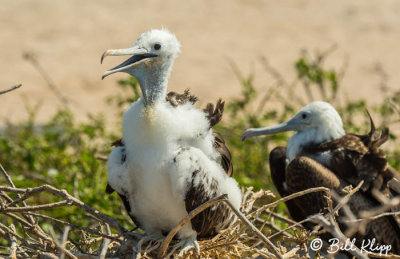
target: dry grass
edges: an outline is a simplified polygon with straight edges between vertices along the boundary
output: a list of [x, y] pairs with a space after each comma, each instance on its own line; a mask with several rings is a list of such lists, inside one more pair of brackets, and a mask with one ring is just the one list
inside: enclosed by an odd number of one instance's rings
[[[73, 197], [64, 190], [60, 190], [48, 185], [25, 189], [16, 187], [4, 168], [0, 165], [0, 170], [10, 186], [0, 186], [0, 216], [9, 218], [13, 223], [8, 226], [0, 223], [0, 235], [4, 237], [9, 241], [10, 247], [2, 249], [2, 255], [12, 258], [157, 258], [171, 257], [180, 258], [197, 258], [191, 250], [186, 255], [179, 256], [179, 249], [174, 247], [175, 241], [171, 241], [173, 237], [186, 222], [206, 208], [220, 202], [225, 202], [229, 203], [224, 195], [204, 204], [190, 213], [165, 239], [157, 241], [147, 241], [142, 234], [128, 231], [121, 226], [116, 220], [105, 215]], [[274, 202], [268, 203], [263, 202], [274, 197], [273, 192], [262, 190], [255, 192], [250, 187], [245, 191], [241, 211], [234, 210], [239, 219], [231, 226], [210, 240], [200, 240], [201, 258], [255, 258], [259, 256], [263, 258], [308, 258], [309, 241], [320, 231], [327, 231], [344, 242], [346, 238], [337, 226], [335, 215], [338, 210], [346, 205], [348, 199], [360, 188], [361, 184], [353, 189], [344, 197], [340, 198], [335, 209], [330, 205], [329, 213], [325, 215], [317, 214], [305, 220], [316, 223], [318, 227], [313, 231], [306, 230], [300, 224], [274, 212], [277, 205], [291, 199], [313, 192], [324, 192], [330, 204], [332, 204], [331, 191], [323, 187], [309, 189], [280, 199]], [[88, 228], [47, 216], [45, 211], [62, 206], [75, 206], [92, 218], [93, 223]], [[28, 204], [27, 199], [43, 192], [60, 197], [62, 201], [49, 204]], [[45, 220], [64, 225], [64, 229], [59, 230], [60, 234], [56, 235], [53, 229], [45, 231], [38, 222]], [[369, 213], [365, 218], [351, 223], [359, 225], [364, 221], [377, 216], [383, 212], [377, 209], [376, 213]], [[80, 233], [79, 241], [74, 241], [69, 237], [71, 233]], [[394, 198], [387, 206], [399, 206], [400, 200]], [[359, 258], [368, 258], [358, 250], [352, 252]], [[110, 228], [114, 229], [117, 234], [112, 234]], [[37, 213], [41, 210], [43, 214]]]
[[[64, 190], [60, 190], [48, 185], [25, 189], [16, 187], [3, 167], [0, 167], [1, 172], [6, 179], [10, 186], [0, 186], [0, 199], [1, 203], [0, 212], [2, 216], [11, 218], [13, 222], [10, 226], [0, 225], [0, 234], [9, 240], [11, 245], [8, 256], [12, 258], [55, 258], [59, 257], [74, 258], [128, 258], [134, 255], [139, 258], [170, 257], [179, 253], [179, 249], [173, 247], [174, 242], [170, 243], [173, 237], [186, 222], [208, 207], [220, 202], [229, 202], [224, 195], [204, 204], [190, 213], [164, 240], [156, 241], [147, 241], [142, 235], [127, 231], [116, 220], [105, 215], [76, 199]], [[301, 231], [295, 236], [285, 231], [280, 233], [280, 228], [276, 225], [276, 221], [284, 221], [291, 224], [295, 223], [273, 212], [275, 206], [288, 199], [283, 199], [257, 208], [253, 205], [261, 198], [271, 198], [275, 196], [269, 191], [252, 192], [251, 188], [245, 192], [241, 212], [235, 211], [240, 219], [229, 228], [210, 240], [199, 241], [202, 258], [239, 258], [258, 255], [269, 257], [283, 258], [287, 250], [274, 244], [266, 237], [275, 233], [287, 237], [299, 246], [299, 239], [303, 243], [307, 241], [307, 232], [296, 226]], [[36, 212], [49, 210], [61, 206], [75, 206], [93, 218], [94, 224], [90, 227], [82, 227], [69, 222], [59, 220]], [[31, 205], [27, 203], [27, 199], [42, 192], [61, 197], [62, 201], [49, 204], [41, 204]], [[37, 222], [44, 219], [66, 226], [61, 235], [57, 236], [53, 230], [46, 232]], [[67, 238], [72, 231], [81, 231], [81, 238], [78, 243]], [[15, 225], [22, 226], [20, 234], [15, 230]], [[293, 254], [300, 249], [296, 247], [287, 253]], [[116, 230], [119, 234], [111, 234], [110, 227]], [[304, 193], [321, 190], [320, 189], [308, 190]]]

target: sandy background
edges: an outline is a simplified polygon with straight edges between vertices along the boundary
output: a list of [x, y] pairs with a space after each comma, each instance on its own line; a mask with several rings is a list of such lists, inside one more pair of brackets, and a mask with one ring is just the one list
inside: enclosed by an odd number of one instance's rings
[[71, 102], [71, 109], [83, 120], [88, 113], [103, 112], [108, 116], [114, 116], [104, 103], [105, 98], [117, 90], [116, 84], [117, 78], [124, 78], [125, 74], [116, 74], [101, 81], [102, 73], [120, 62], [123, 58], [107, 58], [104, 64], [100, 65], [100, 57], [104, 50], [111, 48], [122, 48], [132, 45], [140, 33], [152, 28], [166, 27], [176, 34], [183, 47], [183, 52], [176, 62], [169, 85], [170, 90], [179, 90], [189, 87], [203, 102], [220, 97], [227, 99], [237, 96], [240, 91], [240, 85], [227, 61], [228, 57], [232, 59], [244, 74], [255, 73], [255, 83], [260, 90], [269, 85], [272, 79], [265, 72], [258, 60], [260, 56], [266, 57], [273, 66], [290, 77], [294, 76], [293, 64], [303, 48], [312, 50], [329, 48], [333, 43], [339, 46], [329, 59], [328, 66], [341, 67], [345, 56], [349, 56], [349, 65], [343, 85], [347, 94], [352, 98], [366, 98], [372, 102], [380, 102], [384, 97], [378, 88], [380, 79], [373, 69], [380, 63], [389, 76], [387, 84], [394, 89], [400, 89], [400, 0], [365, 1], [267, 0], [228, 1], [210, 0], [163, 1], [153, 0], [139, 1], [117, 0], [113, 1], [75, 0], [64, 1], [44, 0], [37, 1], [23, 0], [0, 0], [0, 72], [0, 90], [22, 82], [23, 87], [17, 91], [0, 97], [0, 122], [7, 118], [14, 121], [26, 117], [23, 96], [27, 96], [31, 104], [41, 103], [38, 120], [46, 120], [60, 105], [38, 71], [22, 57], [25, 52], [33, 52], [55, 84]]

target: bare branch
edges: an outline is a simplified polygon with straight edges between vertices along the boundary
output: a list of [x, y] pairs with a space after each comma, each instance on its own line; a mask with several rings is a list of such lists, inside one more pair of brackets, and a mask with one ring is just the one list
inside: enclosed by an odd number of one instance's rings
[[[107, 238], [104, 238], [100, 250], [101, 251], [99, 257], [100, 259], [104, 259], [106, 255], [108, 249], [109, 243], [110, 245], [111, 240]], [[111, 235], [111, 231], [109, 226], [106, 222], [105, 226], [107, 235]]]
[[60, 259], [64, 259], [65, 254], [64, 250], [65, 252], [65, 246], [68, 238], [68, 234], [70, 230], [70, 227], [68, 226], [67, 225], [64, 229], [64, 230], [60, 246], [64, 249], [61, 250]]
[[280, 204], [289, 200], [302, 196], [306, 194], [317, 192], [322, 192], [320, 191], [326, 192], [329, 196], [330, 194], [330, 189], [325, 187], [315, 187], [317, 188], [313, 188], [307, 189], [303, 191], [297, 192], [293, 194], [286, 196], [272, 203], [267, 204], [262, 206], [260, 209], [260, 210], [264, 210], [268, 208], [275, 207]]
[[50, 229], [50, 230], [53, 240], [52, 240], [60, 252], [60, 258], [62, 259], [64, 256], [64, 254], [68, 256], [69, 258], [74, 259], [79, 259], [69, 251], [66, 249], [65, 249], [63, 245], [58, 242], [53, 229]]
[[15, 186], [11, 178], [0, 163], [0, 171], [3, 175], [8, 183], [11, 187], [15, 188]]
[[0, 212], [22, 212], [33, 211], [50, 209], [58, 207], [61, 207], [66, 205], [70, 205], [70, 201], [66, 200], [64, 201], [62, 201], [48, 204], [31, 206], [21, 207], [12, 207], [0, 209]]
[[61, 224], [69, 226], [72, 228], [80, 229], [81, 230], [90, 233], [116, 241], [120, 241], [121, 240], [117, 237], [110, 234], [105, 234], [90, 228], [86, 227], [79, 226], [71, 223], [54, 218], [44, 215], [31, 212], [28, 213], [28, 214], [33, 216], [41, 218], [55, 222]]
[[11, 88], [1, 91], [0, 90], [0, 95], [2, 95], [6, 93], [10, 92], [19, 88], [23, 85], [21, 84], [17, 84], [19, 85], [12, 86]]
[[[17, 241], [15, 237], [16, 236], [11, 236], [11, 240], [10, 255], [11, 259], [16, 259], [17, 257], [17, 253], [16, 255], [17, 249]], [[12, 223], [10, 227], [13, 232], [15, 232], [15, 228], [13, 224]]]
[[330, 212], [331, 215], [335, 215], [339, 209], [341, 209], [344, 205], [348, 203], [351, 197], [358, 191], [359, 191], [362, 186], [364, 182], [363, 179], [360, 183], [341, 199], [334, 209]]
[[[11, 187], [15, 188], [15, 186], [11, 178], [3, 167], [1, 163], [0, 164], [0, 171], [3, 175], [8, 183]], [[31, 224], [34, 224], [34, 220], [33, 217], [29, 216], [26, 216], [24, 215], [25, 218], [30, 221]], [[16, 196], [19, 200], [20, 196], [17, 194], [16, 195]], [[25, 202], [23, 202], [23, 206], [27, 206]]]
[[[108, 224], [118, 230], [120, 234], [124, 234], [128, 231], [119, 224], [115, 218], [111, 218], [107, 216], [92, 208], [86, 204], [72, 196], [65, 190], [59, 190], [49, 185], [45, 185], [29, 189], [17, 188], [13, 188], [2, 186], [0, 186], [0, 191], [12, 192], [20, 194], [24, 193], [26, 198], [36, 193], [46, 191], [65, 199], [67, 201], [62, 201], [67, 205], [73, 205], [78, 207], [82, 209], [86, 212], [93, 216], [97, 219], [103, 222]], [[39, 205], [37, 206], [32, 206], [29, 208], [34, 208], [40, 206], [41, 209], [46, 208], [46, 207], [46, 205]], [[18, 209], [14, 207], [12, 210], [17, 211], [25, 211], [18, 208]], [[57, 207], [61, 202], [58, 203], [53, 203], [53, 206], [56, 204]], [[4, 211], [10, 210], [12, 208], [5, 209]], [[48, 209], [53, 207], [47, 207]]]

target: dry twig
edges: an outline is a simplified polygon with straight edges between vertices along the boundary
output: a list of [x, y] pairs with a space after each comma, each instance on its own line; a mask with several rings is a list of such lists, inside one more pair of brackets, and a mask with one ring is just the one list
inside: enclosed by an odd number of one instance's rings
[[[173, 237], [187, 222], [207, 208], [221, 202], [225, 202], [239, 218], [239, 220], [210, 240], [203, 240], [199, 241], [202, 258], [238, 258], [254, 256], [260, 256], [270, 258], [290, 258], [309, 253], [307, 241], [314, 232], [310, 232], [303, 229], [301, 224], [308, 221], [313, 222], [319, 225], [343, 242], [345, 237], [338, 227], [334, 217], [335, 213], [341, 208], [345, 209], [350, 198], [359, 188], [361, 184], [343, 198], [339, 199], [336, 207], [331, 209], [327, 215], [317, 214], [297, 223], [274, 212], [276, 206], [291, 199], [313, 192], [325, 192], [329, 201], [331, 193], [329, 189], [322, 187], [302, 191], [261, 206], [255, 206], [256, 202], [264, 197], [272, 197], [271, 192], [261, 190], [254, 193], [250, 187], [243, 196], [241, 211], [235, 210], [227, 200], [225, 195], [210, 201], [195, 209], [171, 231], [160, 246], [160, 243], [148, 242], [142, 249], [143, 236], [126, 230], [114, 219], [103, 214], [77, 199], [64, 190], [60, 190], [50, 185], [45, 185], [32, 188], [17, 188], [5, 170], [0, 164], [0, 171], [10, 186], [0, 186], [0, 215], [7, 217], [17, 226], [22, 226], [20, 234], [13, 228], [0, 223], [0, 235], [7, 237], [10, 249], [8, 251], [11, 258], [29, 257], [48, 258], [58, 258], [57, 254], [70, 258], [88, 258], [92, 259], [107, 258], [131, 258], [134, 254], [133, 247], [137, 247], [136, 256], [146, 259], [165, 256]], [[102, 230], [81, 226], [45, 215], [45, 211], [61, 206], [73, 206], [78, 208], [89, 216], [95, 225], [106, 226]], [[47, 204], [39, 204], [31, 205], [25, 204], [28, 198], [39, 195], [44, 192], [61, 198], [64, 200]], [[62, 235], [62, 241], [58, 241], [54, 232], [52, 236], [45, 232], [38, 223], [40, 218], [51, 222]], [[362, 220], [368, 220], [388, 214], [382, 209], [378, 209], [373, 213], [365, 216]], [[79, 241], [73, 241], [68, 235], [74, 231], [80, 232], [82, 237]], [[177, 248], [171, 250], [167, 256], [179, 257], [179, 252]], [[386, 201], [392, 206], [399, 204], [397, 200]], [[111, 234], [110, 227], [118, 231], [119, 235]], [[290, 231], [295, 227], [302, 230], [300, 233]], [[276, 244], [271, 239], [281, 235]], [[68, 226], [64, 231], [57, 224]], [[358, 252], [354, 252], [356, 256], [361, 256]], [[287, 227], [281, 229], [282, 223]], [[38, 209], [44, 211], [37, 214]], [[284, 241], [284, 245], [279, 244]]]
[[21, 87], [22, 85], [23, 84], [20, 84], [16, 85], [11, 87], [11, 88], [1, 91], [0, 90], [0, 95], [10, 92]]

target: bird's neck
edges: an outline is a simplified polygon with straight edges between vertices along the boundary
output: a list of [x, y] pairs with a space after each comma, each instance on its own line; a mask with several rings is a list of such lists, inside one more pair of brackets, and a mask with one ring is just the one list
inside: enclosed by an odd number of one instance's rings
[[345, 131], [341, 127], [334, 130], [333, 128], [327, 129], [317, 127], [319, 128], [311, 128], [304, 131], [298, 132], [293, 135], [290, 139], [287, 147], [287, 151], [286, 155], [288, 160], [291, 161], [300, 155], [304, 147], [311, 144], [318, 144], [340, 138], [345, 135]]
[[167, 89], [168, 81], [170, 75], [172, 64], [164, 64], [159, 66], [145, 67], [142, 73], [138, 73], [138, 75], [135, 75], [139, 83], [143, 95], [144, 103], [145, 107], [150, 107], [160, 100], [164, 100], [167, 93]]

